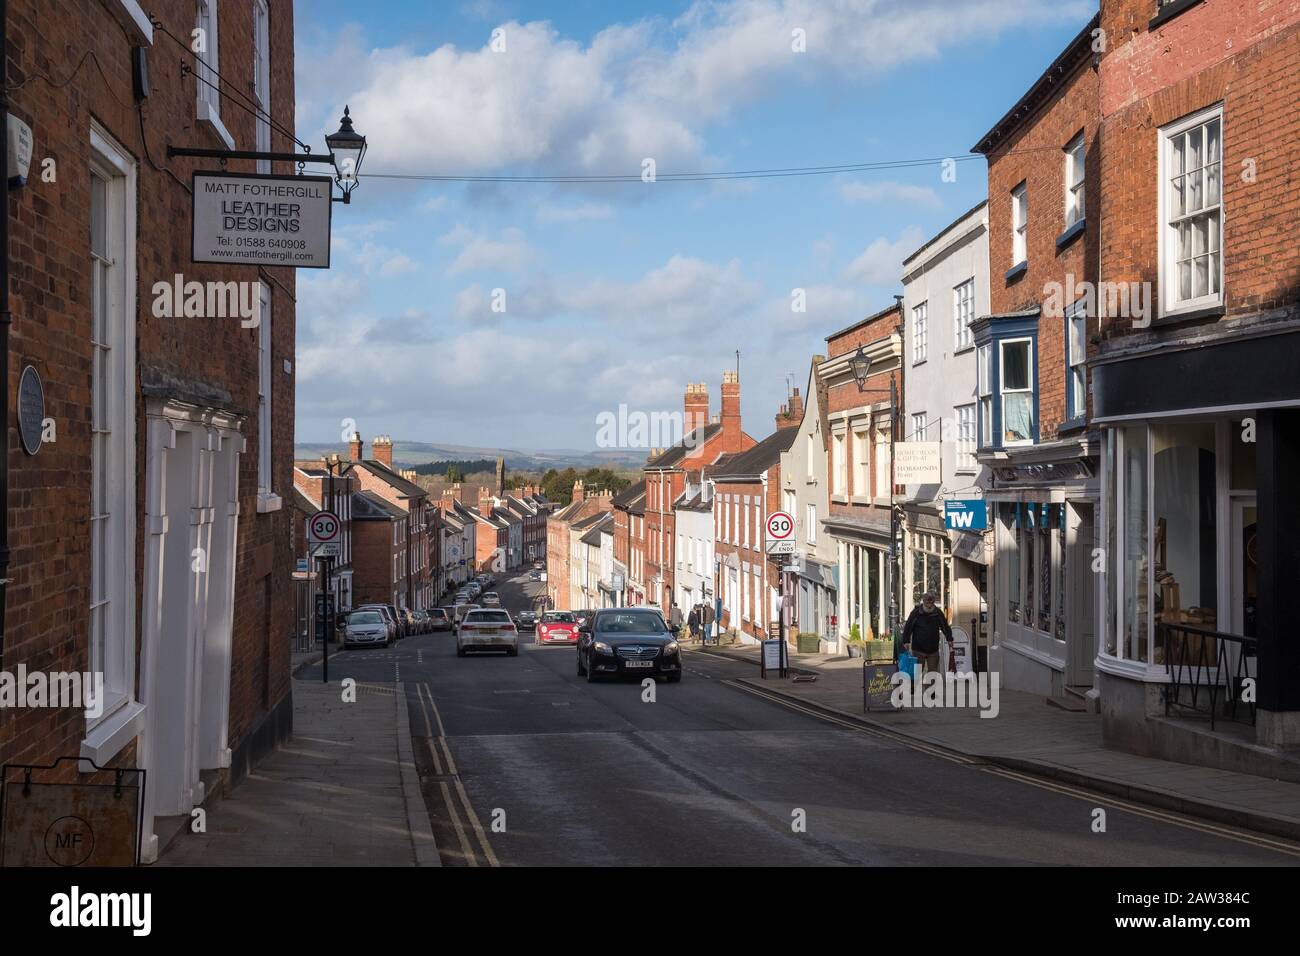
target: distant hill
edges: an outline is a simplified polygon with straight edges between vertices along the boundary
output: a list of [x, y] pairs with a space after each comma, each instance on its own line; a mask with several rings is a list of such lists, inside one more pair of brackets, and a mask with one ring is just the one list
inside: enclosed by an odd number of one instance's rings
[[[618, 450], [586, 451], [566, 449], [524, 451], [516, 449], [450, 445], [394, 440], [394, 464], [408, 468], [435, 462], [490, 460], [494, 466], [497, 457], [504, 457], [507, 470], [544, 471], [551, 468], [562, 470], [570, 467], [581, 470], [595, 467], [615, 470], [640, 467], [649, 455], [647, 450]], [[315, 459], [335, 452], [346, 459], [348, 451], [346, 443], [303, 443], [295, 445], [295, 457], [299, 459]], [[369, 457], [371, 449], [368, 441], [364, 451]]]

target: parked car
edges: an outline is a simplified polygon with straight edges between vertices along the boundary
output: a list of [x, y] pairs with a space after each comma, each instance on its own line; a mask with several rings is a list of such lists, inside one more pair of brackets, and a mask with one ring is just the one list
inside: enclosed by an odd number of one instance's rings
[[534, 570], [541, 570], [544, 566], [543, 562], [539, 560], [540, 561], [534, 561], [532, 566]]
[[499, 607], [501, 603], [500, 598], [497, 592], [488, 591], [482, 595], [481, 603], [486, 607]]
[[482, 605], [470, 602], [464, 602], [456, 605], [453, 610], [453, 630], [458, 632], [464, 617], [469, 611], [477, 609]]
[[427, 613], [429, 624], [430, 632], [446, 631], [451, 629], [451, 619], [448, 612], [445, 608], [438, 607], [429, 609]]
[[417, 610], [413, 612], [415, 623], [416, 633], [423, 634], [429, 633], [430, 629], [430, 621], [428, 612], [424, 610]]
[[345, 648], [367, 645], [388, 646], [392, 640], [392, 627], [379, 610], [360, 609], [350, 613], [344, 630], [343, 643]]
[[534, 582], [542, 580], [542, 576], [541, 572], [537, 570], [532, 570], [529, 575], [529, 580]]
[[518, 633], [508, 611], [497, 608], [476, 608], [466, 613], [457, 632], [457, 655], [464, 658], [469, 650], [505, 650], [509, 656], [518, 656]]
[[535, 612], [531, 611], [522, 611], [516, 615], [515, 620], [519, 629], [524, 630], [535, 630], [537, 625], [537, 616]]
[[380, 612], [385, 619], [391, 629], [390, 642], [399, 639], [401, 635], [401, 625], [396, 610], [392, 605], [382, 604], [365, 604], [360, 606], [355, 610], [367, 610]]
[[593, 613], [590, 620], [581, 628], [577, 648], [577, 673], [593, 683], [599, 676], [665, 677], [668, 682], [679, 682], [683, 673], [680, 648], [662, 615], [656, 608], [606, 608]]
[[578, 640], [578, 633], [579, 627], [573, 612], [567, 611], [549, 611], [544, 613], [536, 626], [536, 644], [576, 644]]

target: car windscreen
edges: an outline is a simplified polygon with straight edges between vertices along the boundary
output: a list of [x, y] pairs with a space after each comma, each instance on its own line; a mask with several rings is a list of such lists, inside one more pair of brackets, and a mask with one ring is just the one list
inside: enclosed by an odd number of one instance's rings
[[571, 624], [576, 623], [574, 615], [569, 612], [547, 612], [542, 618], [542, 623], [566, 623]]
[[612, 633], [667, 633], [667, 628], [661, 616], [655, 611], [625, 611], [599, 614], [594, 622], [596, 632], [605, 634]]
[[370, 611], [358, 611], [349, 615], [348, 622], [349, 626], [368, 625], [376, 625], [384, 623], [378, 612]]
[[428, 613], [428, 616], [434, 618], [446, 618], [446, 610], [439, 608], [435, 609], [431, 609]]
[[465, 618], [465, 623], [509, 623], [510, 619], [508, 612], [504, 611], [486, 610], [476, 610], [467, 614]]

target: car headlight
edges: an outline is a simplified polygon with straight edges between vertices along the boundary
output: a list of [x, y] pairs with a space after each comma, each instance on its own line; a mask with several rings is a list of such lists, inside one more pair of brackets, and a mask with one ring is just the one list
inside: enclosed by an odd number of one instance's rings
[[593, 648], [596, 652], [608, 654], [612, 653], [612, 649], [608, 643], [597, 641], [593, 643]]
[[665, 655], [669, 655], [677, 653], [679, 649], [679, 644], [675, 641], [671, 641], [664, 646], [663, 652]]

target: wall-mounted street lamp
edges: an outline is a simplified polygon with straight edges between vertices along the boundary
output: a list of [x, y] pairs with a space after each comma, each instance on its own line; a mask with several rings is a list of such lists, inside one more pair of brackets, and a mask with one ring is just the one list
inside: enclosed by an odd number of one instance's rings
[[328, 154], [219, 149], [167, 146], [167, 157], [189, 157], [219, 159], [223, 164], [228, 160], [261, 160], [297, 163], [329, 164], [335, 168], [335, 182], [343, 193], [342, 198], [333, 197], [334, 202], [350, 203], [350, 195], [358, 182], [360, 166], [367, 149], [366, 138], [354, 130], [349, 110], [346, 106], [339, 130], [327, 136]]
[[326, 142], [330, 152], [336, 172], [335, 181], [339, 186], [343, 194], [342, 202], [349, 205], [351, 192], [357, 185], [360, 167], [366, 151], [367, 145], [365, 137], [354, 130], [349, 109], [346, 105], [338, 131], [326, 137]]

